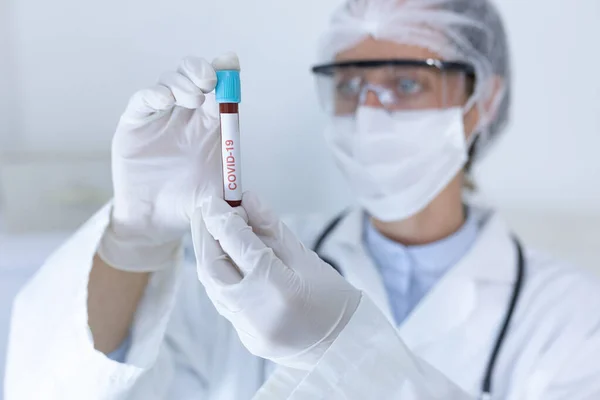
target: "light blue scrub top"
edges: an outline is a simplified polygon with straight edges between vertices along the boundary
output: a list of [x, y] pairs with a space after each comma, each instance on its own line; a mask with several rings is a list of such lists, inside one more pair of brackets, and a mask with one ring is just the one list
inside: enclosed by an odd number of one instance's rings
[[[467, 219], [461, 228], [453, 234], [439, 241], [430, 244], [415, 246], [405, 246], [387, 238], [377, 231], [368, 218], [365, 219], [363, 239], [369, 252], [381, 274], [395, 320], [398, 325], [402, 323], [428, 291], [441, 279], [444, 274], [464, 256], [475, 241], [478, 233], [478, 224], [471, 212], [467, 212]], [[127, 339], [120, 348], [108, 355], [113, 361], [124, 362], [130, 346], [130, 338]]]
[[365, 216], [365, 224], [364, 239], [366, 247], [379, 270], [386, 290], [391, 308], [396, 324], [399, 325], [405, 320], [415, 307], [452, 266], [456, 264], [468, 251], [474, 243], [478, 234], [478, 224], [472, 212], [467, 212], [467, 220], [457, 232], [439, 241], [424, 245], [406, 246], [391, 240], [381, 234]]

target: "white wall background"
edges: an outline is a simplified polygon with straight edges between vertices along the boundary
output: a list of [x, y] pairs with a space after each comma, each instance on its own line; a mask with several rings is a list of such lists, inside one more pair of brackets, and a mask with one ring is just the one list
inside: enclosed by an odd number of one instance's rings
[[513, 124], [506, 137], [485, 162], [480, 171], [482, 185], [488, 194], [500, 203], [512, 207], [597, 213], [600, 209], [600, 158], [597, 151], [600, 144], [600, 77], [586, 66], [600, 63], [599, 42], [600, 26], [597, 22], [600, 15], [600, 0], [578, 0], [567, 2], [559, 0], [497, 0], [506, 20], [514, 55], [515, 81], [515, 95]]
[[[321, 136], [323, 121], [317, 104], [309, 69], [313, 61], [318, 34], [337, 0], [282, 1], [278, 0], [127, 0], [82, 1], [72, 0], [0, 0], [0, 151], [12, 147], [64, 153], [107, 151], [114, 127], [129, 96], [137, 89], [154, 83], [160, 72], [175, 68], [180, 57], [190, 54], [211, 58], [224, 51], [236, 50], [242, 59], [244, 100], [242, 112], [245, 186], [259, 192], [281, 212], [334, 211], [342, 208], [350, 197], [330, 159]], [[479, 183], [491, 201], [506, 210], [518, 232], [530, 242], [591, 266], [600, 258], [600, 78], [596, 68], [600, 63], [600, 0], [496, 0], [506, 19], [514, 55], [515, 83], [514, 120], [509, 132], [479, 169]], [[3, 312], [8, 316], [9, 302], [1, 303]], [[97, 170], [87, 174], [103, 179]], [[30, 184], [32, 198], [37, 185]], [[0, 347], [0, 377], [3, 352]], [[0, 280], [9, 281], [14, 274]]]
[[12, 24], [14, 12], [12, 8], [13, 2], [10, 0], [3, 0], [0, 3], [0, 106], [0, 149], [15, 147], [18, 140], [16, 135], [17, 130], [16, 126], [18, 119], [15, 113], [18, 101], [16, 98], [18, 91], [15, 85], [16, 81], [15, 59], [13, 49], [14, 42], [12, 36], [15, 27]]

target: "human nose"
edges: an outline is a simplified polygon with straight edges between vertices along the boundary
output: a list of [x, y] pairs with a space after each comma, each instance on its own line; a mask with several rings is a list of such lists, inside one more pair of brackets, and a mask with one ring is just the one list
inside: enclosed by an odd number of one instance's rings
[[366, 87], [361, 95], [360, 105], [365, 106], [377, 108], [383, 108], [384, 106], [380, 99], [378, 92], [371, 88]]

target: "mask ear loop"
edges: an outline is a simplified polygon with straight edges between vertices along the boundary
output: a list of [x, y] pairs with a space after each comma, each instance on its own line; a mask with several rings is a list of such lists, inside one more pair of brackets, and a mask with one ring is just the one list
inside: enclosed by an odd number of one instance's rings
[[[475, 91], [470, 97], [465, 105], [462, 110], [462, 114], [464, 118], [470, 111], [476, 107], [478, 107], [479, 115], [483, 115], [483, 108], [481, 104], [477, 101], [478, 93]], [[481, 134], [481, 127], [483, 126], [483, 122], [484, 121], [480, 120], [468, 139], [466, 141], [466, 147], [469, 155], [470, 154], [473, 146]]]
[[[481, 125], [479, 122], [477, 126], [466, 141], [467, 160], [464, 167], [465, 173], [465, 180], [463, 186], [463, 201], [469, 203], [469, 200], [473, 194], [477, 192], [477, 187], [471, 174], [471, 169], [473, 161], [473, 157], [478, 142], [481, 137]], [[482, 109], [481, 105], [477, 101], [475, 92], [469, 99], [463, 109], [463, 118], [475, 107], [479, 107], [479, 115], [481, 115]]]
[[470, 194], [468, 197], [472, 199], [476, 199], [477, 188], [474, 182], [472, 181], [470, 172], [478, 144], [485, 139], [486, 133], [484, 127], [490, 125], [506, 92], [506, 87], [503, 87], [495, 93], [494, 97], [486, 102], [477, 100], [481, 95], [481, 88], [478, 92], [477, 88], [467, 102], [463, 110], [463, 117], [475, 107], [478, 107], [479, 115], [479, 120], [473, 132], [468, 139], [466, 143], [467, 147], [468, 160], [466, 165], [467, 173], [467, 180], [466, 186]]
[[503, 87], [498, 90], [493, 97], [487, 101], [478, 101], [478, 97], [482, 97], [480, 92], [479, 94], [477, 90], [469, 99], [463, 109], [463, 115], [466, 115], [473, 107], [477, 106], [479, 110], [479, 120], [475, 128], [473, 133], [467, 142], [469, 150], [477, 138], [484, 136], [484, 127], [490, 125], [506, 93], [506, 87]]

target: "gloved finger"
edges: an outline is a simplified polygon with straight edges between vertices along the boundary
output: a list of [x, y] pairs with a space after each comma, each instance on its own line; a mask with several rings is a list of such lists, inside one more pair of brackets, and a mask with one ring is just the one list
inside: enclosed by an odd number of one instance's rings
[[159, 81], [160, 84], [166, 86], [172, 93], [175, 99], [175, 104], [188, 109], [195, 109], [200, 108], [205, 101], [205, 96], [201, 89], [192, 82], [192, 81], [182, 74], [178, 72], [170, 72], [162, 75]]
[[275, 253], [286, 265], [291, 266], [295, 263], [301, 263], [309, 257], [311, 252], [307, 249], [291, 230], [259, 199], [257, 195], [249, 191], [243, 194], [242, 207], [247, 211], [249, 223], [254, 231], [267, 246], [273, 249]]
[[[205, 95], [205, 101], [202, 106], [202, 110], [207, 117], [208, 117], [207, 121], [209, 121], [211, 127], [214, 121], [220, 121], [219, 103], [217, 103], [215, 93], [209, 93]], [[220, 129], [217, 129], [218, 132], [220, 136]]]
[[239, 59], [236, 53], [230, 52], [222, 55], [214, 59], [212, 63], [212, 67], [217, 71], [222, 70], [240, 70], [240, 64]]
[[212, 197], [206, 199], [202, 204], [202, 212], [206, 226], [211, 235], [218, 241], [222, 248], [232, 259], [240, 269], [244, 275], [249, 275], [256, 267], [269, 265], [274, 262], [279, 261], [271, 248], [267, 247], [253, 231], [241, 213], [243, 208], [239, 207], [235, 208], [230, 207], [225, 201], [219, 198]]
[[151, 116], [158, 112], [170, 110], [175, 105], [176, 100], [170, 89], [162, 85], [155, 85], [153, 87], [138, 91], [132, 96], [122, 117], [125, 121], [129, 120], [134, 121], [146, 118]]
[[203, 217], [201, 209], [197, 208], [193, 214], [191, 220], [191, 229], [193, 246], [197, 261], [197, 272], [199, 280], [208, 289], [215, 283], [223, 285], [232, 285], [240, 282], [243, 278], [241, 271], [232, 263], [230, 258], [225, 253], [219, 244], [207, 230]]
[[196, 57], [185, 57], [178, 68], [178, 72], [187, 78], [205, 94], [214, 90], [217, 83], [217, 76], [215, 70], [211, 64], [204, 59]]

